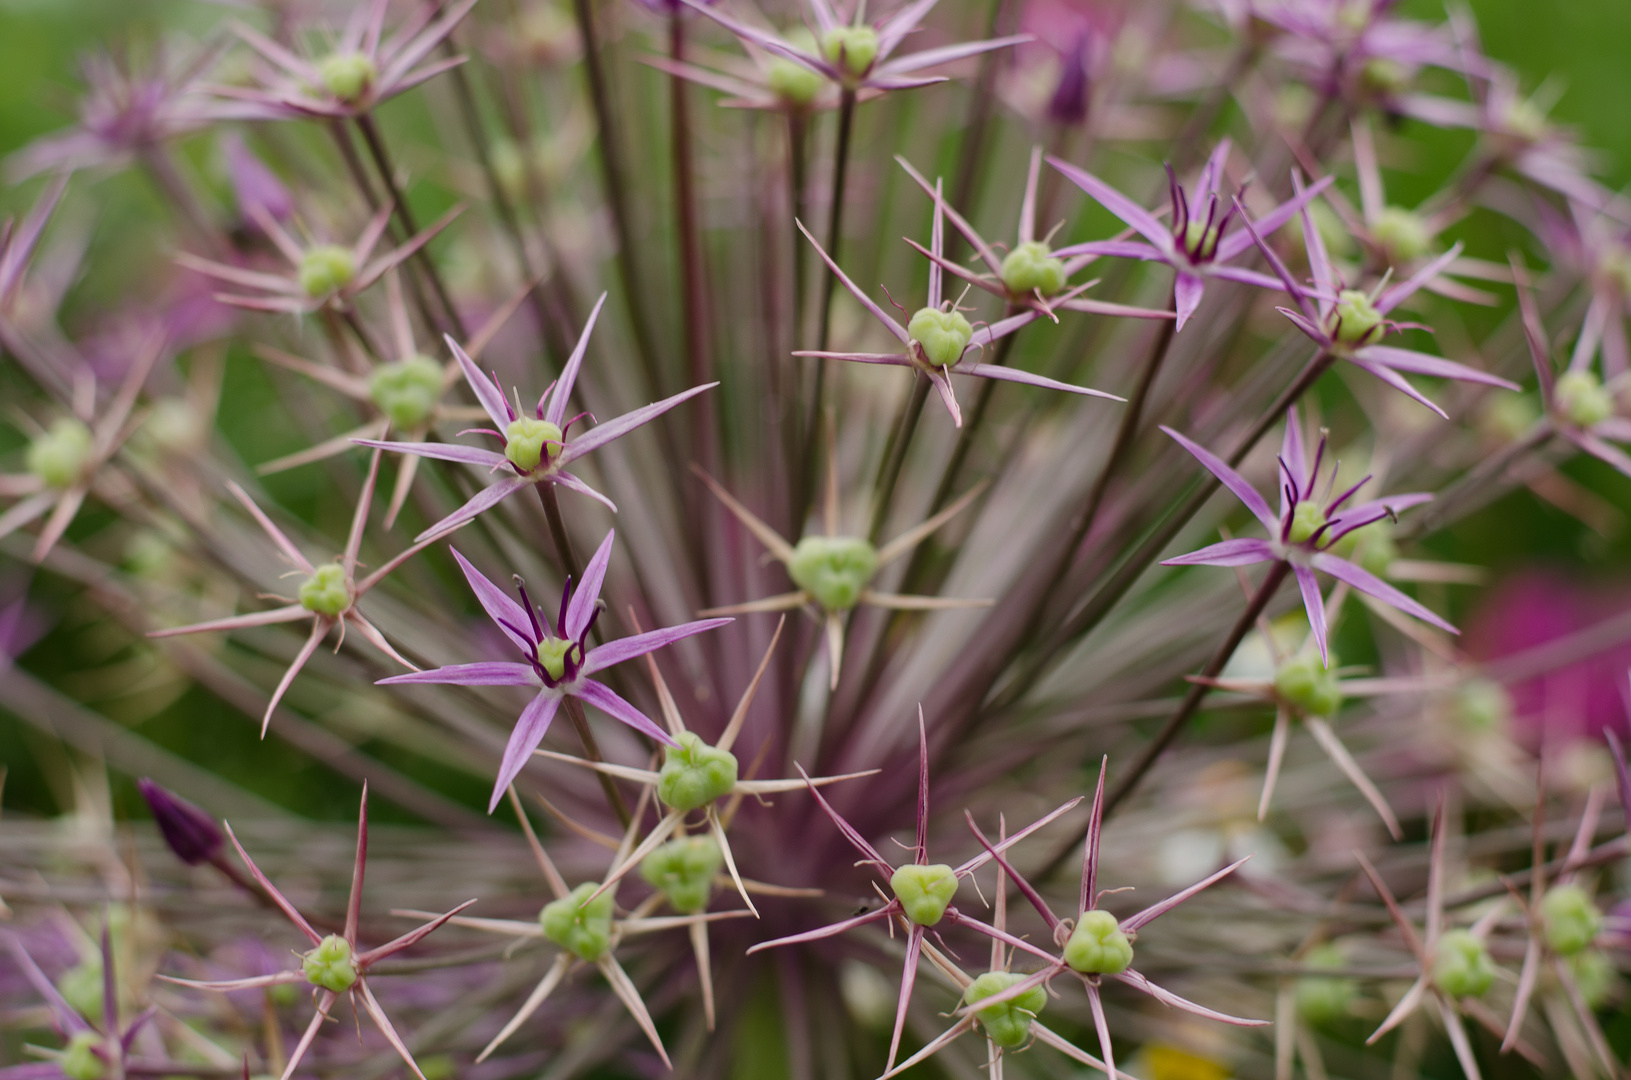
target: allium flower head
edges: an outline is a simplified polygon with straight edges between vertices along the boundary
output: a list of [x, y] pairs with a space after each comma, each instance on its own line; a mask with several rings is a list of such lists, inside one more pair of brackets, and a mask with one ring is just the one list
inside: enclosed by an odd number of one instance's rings
[[[1202, 171], [1190, 197], [1167, 166], [1172, 217], [1170, 227], [1134, 201], [1089, 172], [1051, 156], [1048, 162], [1142, 237], [1143, 241], [1125, 240], [1092, 241], [1060, 248], [1053, 256], [1104, 255], [1162, 262], [1175, 270], [1174, 299], [1178, 330], [1182, 329], [1203, 298], [1207, 278], [1217, 278], [1277, 290], [1285, 286], [1272, 276], [1232, 264], [1253, 246], [1253, 233], [1230, 229], [1237, 212], [1246, 220], [1237, 198], [1231, 205], [1223, 202], [1223, 172], [1232, 146], [1227, 138], [1218, 144]], [[1255, 224], [1258, 233], [1265, 236], [1277, 230], [1331, 182], [1329, 176], [1268, 213]]]
[[1322, 474], [1327, 438], [1323, 432], [1311, 455], [1306, 450], [1296, 406], [1288, 410], [1285, 434], [1279, 459], [1280, 507], [1276, 515], [1258, 492], [1220, 458], [1165, 425], [1161, 429], [1184, 447], [1249, 509], [1270, 533], [1270, 539], [1233, 539], [1163, 561], [1163, 565], [1206, 565], [1235, 567], [1270, 561], [1288, 563], [1297, 579], [1321, 659], [1328, 664], [1326, 617], [1316, 569], [1366, 594], [1452, 633], [1459, 632], [1449, 623], [1391, 585], [1330, 550], [1344, 535], [1432, 499], [1429, 493], [1412, 493], [1348, 505], [1371, 476], [1339, 493], [1335, 491], [1337, 462]]
[[729, 618], [703, 619], [590, 647], [588, 637], [603, 608], [599, 601], [616, 531], [609, 532], [586, 567], [581, 582], [567, 582], [555, 623], [530, 601], [524, 585], [517, 580], [518, 604], [471, 565], [455, 548], [453, 554], [483, 609], [525, 657], [525, 663], [491, 661], [453, 665], [380, 680], [381, 685], [428, 683], [474, 686], [524, 686], [537, 688], [536, 696], [524, 709], [506, 747], [489, 806], [490, 814], [544, 737], [563, 699], [569, 696], [594, 706], [617, 720], [672, 748], [679, 744], [638, 709], [591, 676], [615, 664], [639, 657], [678, 640], [731, 623]]
[[567, 419], [566, 409], [606, 294], [601, 294], [559, 379], [547, 388], [529, 417], [521, 405], [518, 390], [514, 406], [505, 396], [496, 374], [484, 376], [467, 353], [450, 337], [446, 339], [480, 405], [495, 427], [474, 430], [504, 442], [503, 452], [445, 443], [356, 441], [360, 444], [425, 457], [487, 467], [489, 473], [502, 472], [504, 477], [476, 494], [463, 507], [420, 533], [420, 539], [442, 536], [460, 527], [511, 494], [541, 483], [555, 484], [597, 499], [615, 512], [615, 504], [564, 469], [571, 462], [649, 422], [683, 402], [715, 386], [718, 382], [703, 384], [597, 425], [590, 432], [569, 441], [565, 436], [573, 424], [588, 413]]

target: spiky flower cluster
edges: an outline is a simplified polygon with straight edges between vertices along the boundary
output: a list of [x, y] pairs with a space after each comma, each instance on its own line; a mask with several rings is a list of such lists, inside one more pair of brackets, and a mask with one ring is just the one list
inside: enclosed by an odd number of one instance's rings
[[[0, 841], [0, 1078], [658, 1076], [1126, 1075], [1154, 1080], [1438, 1073], [1619, 1077], [1631, 919], [1617, 893], [1630, 780], [1616, 735], [1625, 615], [1561, 636], [1479, 614], [1480, 565], [1580, 549], [1610, 577], [1631, 499], [1631, 208], [1515, 74], [1481, 52], [1470, 16], [1418, 23], [1389, 0], [882, 2], [366, 0], [344, 6], [263, 0], [190, 45], [178, 37], [89, 60], [76, 125], [9, 152], [10, 201], [30, 207], [0, 227], [0, 364], [13, 433], [0, 489], [0, 741], [13, 776]], [[358, 811], [356, 837], [318, 823]]]

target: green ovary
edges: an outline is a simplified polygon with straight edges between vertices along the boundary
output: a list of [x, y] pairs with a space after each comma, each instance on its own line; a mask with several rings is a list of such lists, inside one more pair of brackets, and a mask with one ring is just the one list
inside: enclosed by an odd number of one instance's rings
[[1389, 206], [1384, 208], [1371, 230], [1373, 236], [1386, 253], [1391, 263], [1408, 263], [1428, 253], [1431, 248], [1432, 235], [1422, 215], [1397, 207]]
[[907, 328], [910, 339], [917, 344], [925, 361], [935, 367], [946, 367], [956, 363], [961, 357], [973, 335], [971, 324], [960, 312], [926, 307], [920, 309], [912, 316]]
[[1446, 932], [1440, 939], [1435, 953], [1432, 971], [1433, 981], [1441, 991], [1453, 998], [1480, 997], [1487, 992], [1495, 979], [1496, 969], [1485, 944], [1467, 930], [1458, 929]]
[[570, 640], [546, 637], [537, 647], [538, 661], [553, 680], [563, 679], [565, 672], [565, 658], [575, 643]]
[[363, 97], [372, 85], [378, 74], [377, 67], [369, 57], [357, 52], [333, 53], [319, 61], [318, 70], [322, 85], [336, 98], [347, 103], [355, 103]]
[[1539, 906], [1546, 943], [1553, 952], [1566, 957], [1580, 953], [1593, 943], [1602, 925], [1602, 915], [1587, 893], [1578, 885], [1567, 884], [1553, 887], [1543, 898]]
[[609, 890], [591, 901], [591, 896], [599, 886], [594, 883], [584, 883], [575, 888], [569, 896], [551, 902], [542, 909], [539, 917], [542, 930], [547, 939], [569, 952], [588, 962], [596, 962], [611, 949], [613, 899]]
[[71, 486], [83, 476], [90, 462], [94, 441], [93, 433], [84, 423], [74, 418], [64, 417], [54, 422], [48, 430], [30, 443], [26, 453], [26, 465], [30, 472], [51, 487], [64, 488]]
[[563, 433], [558, 426], [546, 420], [523, 417], [509, 423], [505, 431], [506, 441], [505, 456], [524, 473], [531, 473], [544, 460], [553, 461], [559, 454], [563, 444]]
[[891, 888], [911, 922], [921, 926], [934, 926], [943, 918], [947, 908], [956, 892], [959, 883], [953, 868], [945, 864], [907, 864], [896, 870], [890, 878]]
[[877, 568], [877, 552], [871, 544], [861, 538], [808, 536], [798, 542], [787, 570], [793, 582], [806, 592], [826, 611], [843, 611], [855, 607]]
[[106, 1063], [97, 1051], [100, 1040], [99, 1036], [89, 1031], [81, 1031], [71, 1038], [58, 1063], [64, 1076], [71, 1080], [99, 1080], [106, 1075]]
[[1184, 251], [1190, 254], [1191, 258], [1198, 260], [1211, 260], [1215, 255], [1221, 232], [1216, 226], [1208, 227], [1206, 223], [1198, 220], [1190, 220], [1185, 227], [1181, 245]]
[[408, 431], [419, 428], [428, 421], [441, 395], [443, 382], [442, 368], [435, 361], [423, 356], [414, 356], [408, 359], [387, 364], [377, 369], [370, 378], [369, 393], [373, 403], [395, 428]]
[[876, 32], [869, 26], [835, 26], [822, 36], [821, 49], [823, 57], [847, 76], [856, 79], [863, 77], [870, 68], [878, 52], [878, 40]]
[[1470, 679], [1460, 687], [1453, 701], [1454, 717], [1466, 730], [1477, 732], [1501, 732], [1505, 730], [1512, 714], [1511, 696], [1497, 683], [1484, 679]]
[[[1299, 1015], [1312, 1024], [1328, 1024], [1349, 1014], [1350, 1007], [1358, 995], [1358, 984], [1354, 979], [1332, 976], [1306, 976], [1296, 982], [1295, 1001]], [[1346, 957], [1335, 945], [1325, 944], [1311, 951], [1304, 960], [1305, 966], [1313, 968], [1339, 969], [1347, 965]]]
[[1384, 317], [1365, 293], [1357, 290], [1343, 290], [1339, 294], [1337, 303], [1328, 321], [1327, 330], [1340, 345], [1359, 346], [1372, 344], [1381, 339], [1385, 332]]
[[356, 273], [355, 260], [350, 250], [339, 245], [326, 244], [314, 246], [303, 253], [298, 270], [299, 284], [307, 296], [313, 298], [323, 297], [350, 284]]
[[1614, 402], [1611, 394], [1592, 373], [1584, 371], [1566, 372], [1558, 378], [1553, 391], [1557, 409], [1571, 424], [1583, 428], [1588, 428], [1612, 416], [1614, 411]]
[[[1038, 985], [1006, 1001], [978, 1010], [975, 1015], [989, 1039], [1000, 1047], [1011, 1049], [1022, 1045], [1028, 1039], [1032, 1022], [1044, 1008], [1047, 998], [1046, 989]], [[963, 998], [965, 1004], [974, 1005], [1007, 989], [1027, 978], [1022, 974], [1003, 971], [989, 971], [977, 977], [966, 989]]]
[[332, 618], [338, 617], [351, 607], [352, 599], [350, 588], [343, 567], [336, 563], [330, 563], [318, 567], [300, 586], [298, 592], [299, 603], [303, 608], [316, 614]]
[[63, 973], [57, 984], [58, 989], [65, 1000], [85, 1017], [96, 1023], [102, 1022], [104, 1010], [104, 991], [103, 968], [100, 954], [92, 954], [85, 957], [79, 964]]
[[338, 994], [350, 990], [359, 977], [351, 946], [345, 939], [337, 935], [329, 935], [320, 942], [317, 947], [304, 955], [302, 965], [305, 978], [311, 984]]
[[1296, 544], [1306, 543], [1329, 523], [1323, 511], [1317, 504], [1310, 501], [1300, 501], [1294, 506], [1288, 538], [1289, 542]]
[[722, 850], [711, 835], [699, 835], [671, 840], [657, 848], [642, 862], [641, 873], [645, 880], [664, 894], [673, 908], [682, 913], [694, 913], [706, 910], [716, 877], [723, 864]]
[[1042, 242], [1028, 241], [1017, 246], [1002, 260], [1000, 271], [1001, 280], [1011, 293], [1023, 295], [1038, 290], [1045, 298], [1058, 292], [1064, 287], [1066, 276], [1063, 260], [1051, 256], [1049, 247]]
[[[1344, 697], [1339, 683], [1315, 653], [1304, 652], [1281, 664], [1275, 673], [1274, 682], [1275, 691], [1279, 696], [1307, 713], [1323, 717], [1333, 717], [1343, 704]], [[1332, 667], [1336, 665], [1335, 655], [1330, 654]]]
[[1127, 970], [1133, 959], [1132, 944], [1113, 915], [1103, 910], [1091, 910], [1083, 914], [1071, 934], [1063, 950], [1063, 957], [1067, 965], [1081, 974], [1096, 975], [1119, 974]]
[[677, 738], [678, 746], [669, 748], [658, 778], [657, 792], [659, 799], [671, 809], [686, 812], [700, 808], [729, 793], [737, 782], [739, 766], [735, 755], [710, 745], [692, 732], [683, 732]]

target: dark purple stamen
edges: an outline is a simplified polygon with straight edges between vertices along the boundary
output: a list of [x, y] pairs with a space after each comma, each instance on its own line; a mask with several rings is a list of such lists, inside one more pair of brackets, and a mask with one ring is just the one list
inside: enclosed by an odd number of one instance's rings
[[1187, 201], [1180, 186], [1170, 163], [1163, 163], [1169, 179], [1169, 196], [1173, 208], [1174, 236], [1181, 240], [1188, 224], [1188, 212]]
[[545, 628], [539, 627], [538, 614], [527, 593], [523, 582], [519, 575], [514, 575], [513, 579], [522, 601], [522, 605], [526, 611], [533, 630], [535, 639], [541, 641], [545, 635]]
[[1327, 513], [1335, 511], [1345, 502], [1358, 492], [1361, 488], [1373, 478], [1373, 474], [1365, 477], [1328, 505]]
[[589, 418], [591, 422], [595, 422], [592, 412], [586, 410], [577, 414], [571, 418], [563, 425], [562, 430], [563, 437], [573, 424], [574, 424], [585, 417]]

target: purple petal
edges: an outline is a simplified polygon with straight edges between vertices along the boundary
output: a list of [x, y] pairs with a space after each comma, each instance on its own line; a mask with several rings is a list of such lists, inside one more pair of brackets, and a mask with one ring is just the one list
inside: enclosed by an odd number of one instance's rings
[[1375, 306], [1378, 311], [1384, 314], [1388, 313], [1438, 275], [1463, 252], [1463, 244], [1458, 241], [1447, 251], [1419, 270], [1408, 279], [1384, 291], [1378, 299]]
[[1370, 345], [1360, 349], [1357, 355], [1370, 362], [1382, 364], [1393, 369], [1426, 376], [1480, 383], [1516, 391], [1521, 388], [1516, 383], [1462, 364], [1415, 351], [1379, 345]]
[[520, 477], [513, 477], [488, 486], [476, 493], [464, 506], [425, 530], [414, 539], [416, 543], [442, 536], [464, 525], [511, 494], [528, 487], [535, 481]]
[[1122, 397], [1093, 389], [1062, 382], [1014, 368], [974, 363], [961, 363], [949, 369], [954, 374], [986, 378], [1023, 384], [1082, 395], [1093, 396], [1116, 401], [1126, 401]]
[[1631, 457], [1619, 449], [1588, 432], [1573, 432], [1567, 437], [1584, 451], [1612, 466], [1626, 476], [1631, 477]]
[[536, 685], [538, 677], [530, 665], [522, 663], [490, 661], [452, 665], [385, 678], [377, 681], [381, 685], [411, 684], [409, 683], [487, 686]]
[[[954, 61], [1012, 45], [1023, 44], [1033, 39], [1030, 34], [1020, 34], [1002, 37], [939, 47], [920, 51], [885, 63], [879, 69], [878, 76], [884, 79], [916, 71], [939, 64]], [[869, 84], [875, 83], [875, 79], [868, 79]]]
[[1247, 1019], [1220, 1012], [1201, 1006], [1155, 984], [1136, 971], [1129, 970], [1113, 977], [1148, 994], [1164, 1005], [1192, 1013], [1207, 1018], [1238, 1026], [1266, 1026], [1269, 1021]]
[[1219, 192], [1225, 166], [1232, 144], [1230, 139], [1224, 138], [1217, 145], [1204, 166], [1197, 185], [1195, 203], [1202, 203], [1208, 195]]
[[801, 223], [798, 228], [815, 248], [831, 272], [841, 281], [857, 300], [887, 327], [896, 338], [904, 344], [909, 343], [910, 338], [905, 328], [887, 313], [850, 279]]
[[[1311, 486], [1309, 482], [1312, 478], [1305, 474], [1308, 464], [1297, 405], [1288, 406], [1280, 458], [1281, 462], [1294, 473], [1294, 480], [1298, 493], [1306, 490]], [[1281, 490], [1281, 512], [1283, 516], [1288, 510], [1284, 486]]]
[[465, 557], [454, 548], [449, 549], [462, 571], [473, 592], [486, 613], [524, 653], [528, 653], [538, 643], [524, 633], [532, 627], [532, 618], [522, 606], [478, 571]]
[[1237, 266], [1214, 263], [1208, 269], [1209, 276], [1275, 291], [1285, 291], [1285, 283], [1275, 276]]
[[[1300, 189], [1297, 195], [1256, 220], [1254, 224], [1258, 235], [1266, 237], [1278, 230], [1307, 205], [1332, 182], [1333, 177], [1326, 176], [1307, 189]], [[1238, 232], [1224, 238], [1218, 243], [1217, 261], [1230, 261], [1254, 245], [1254, 241], [1248, 232]]]
[[521, 715], [507, 743], [487, 812], [492, 813], [502, 798], [506, 789], [519, 773], [543, 739], [559, 706], [562, 695], [558, 690], [544, 689], [530, 702]]
[[1166, 261], [1167, 257], [1164, 252], [1150, 245], [1135, 241], [1106, 240], [1080, 243], [1056, 249], [1051, 253], [1055, 257], [1066, 259], [1083, 255], [1131, 258], [1149, 261]]
[[1363, 357], [1362, 352], [1349, 357], [1350, 361], [1436, 413], [1442, 418], [1448, 419], [1445, 411], [1425, 396], [1400, 375], [1384, 365], [1367, 361]]
[[1175, 331], [1180, 331], [1199, 306], [1204, 294], [1205, 281], [1198, 276], [1179, 271], [1174, 284], [1174, 302], [1177, 321]]
[[574, 460], [647, 423], [685, 401], [719, 384], [715, 382], [697, 386], [660, 401], [629, 412], [599, 425], [568, 443], [557, 459], [557, 465], [563, 467]]
[[617, 513], [617, 507], [609, 498], [594, 489], [577, 477], [563, 471], [557, 471], [550, 476], [550, 481], [562, 487], [594, 499], [602, 503], [613, 513]]
[[571, 688], [574, 695], [604, 711], [609, 715], [665, 745], [674, 746], [678, 745], [671, 736], [632, 705], [604, 685], [588, 679], [582, 679]]
[[619, 663], [647, 654], [674, 642], [727, 624], [735, 620], [728, 618], [716, 618], [688, 622], [672, 627], [654, 630], [608, 642], [589, 650], [580, 669], [584, 675], [591, 675]]
[[456, 444], [416, 442], [403, 442], [357, 439], [352, 439], [353, 444], [391, 451], [491, 468], [507, 465], [507, 459], [504, 454], [487, 449]]
[[1250, 565], [1278, 559], [1271, 544], [1264, 539], [1238, 538], [1223, 541], [1187, 554], [1163, 560], [1161, 565], [1205, 565], [1229, 567]]
[[1171, 239], [1165, 227], [1148, 211], [1128, 197], [1088, 172], [1050, 155], [1046, 160], [1053, 166], [1117, 217], [1147, 239], [1159, 250], [1164, 252], [1170, 249]]
[[1352, 519], [1364, 517], [1380, 512], [1383, 516], [1394, 516], [1406, 509], [1432, 501], [1434, 497], [1431, 493], [1420, 492], [1398, 494], [1370, 501], [1344, 509], [1334, 521], [1346, 523]]
[[1249, 856], [1239, 860], [1169, 897], [1150, 906], [1120, 922], [1120, 928], [1125, 932], [1137, 931], [1157, 918], [1229, 875], [1248, 860]]
[[750, 955], [760, 950], [823, 939], [840, 934], [850, 929], [869, 924], [892, 915], [899, 908], [898, 901], [891, 901], [888, 905], [870, 912], [823, 927], [795, 935], [756, 944], [746, 951]]
[[584, 359], [591, 334], [608, 295], [602, 292], [584, 326], [577, 343], [557, 383], [548, 405], [544, 419], [558, 427], [562, 426], [567, 402]]
[[970, 345], [987, 345], [1017, 330], [1041, 317], [1041, 313], [1033, 309], [1000, 320], [977, 329], [970, 339]]
[[1161, 430], [1177, 441], [1187, 450], [1225, 486], [1242, 501], [1271, 534], [1278, 534], [1279, 522], [1259, 493], [1253, 488], [1232, 468], [1218, 457], [1174, 430], [1163, 425]]
[[1302, 596], [1312, 632], [1320, 654], [1322, 664], [1329, 666], [1326, 617], [1319, 583], [1313, 571], [1308, 567], [1294, 564], [1293, 568]]
[[1328, 553], [1320, 553], [1312, 557], [1314, 567], [1389, 605], [1451, 633], [1460, 633], [1454, 626], [1402, 592], [1354, 564]]
[[473, 361], [450, 335], [443, 335], [459, 364], [467, 381], [482, 407], [499, 430], [503, 431], [513, 418], [502, 391], [489, 376], [483, 374]]
[[608, 532], [585, 568], [580, 579], [575, 585], [564, 619], [564, 626], [560, 628], [562, 635], [571, 640], [579, 640], [588, 626], [601, 592], [615, 537], [615, 529]]
[[7, 932], [5, 941], [26, 978], [47, 1003], [57, 1025], [64, 1035], [70, 1035], [93, 1030], [87, 1021], [67, 1001], [29, 955], [18, 938]]

